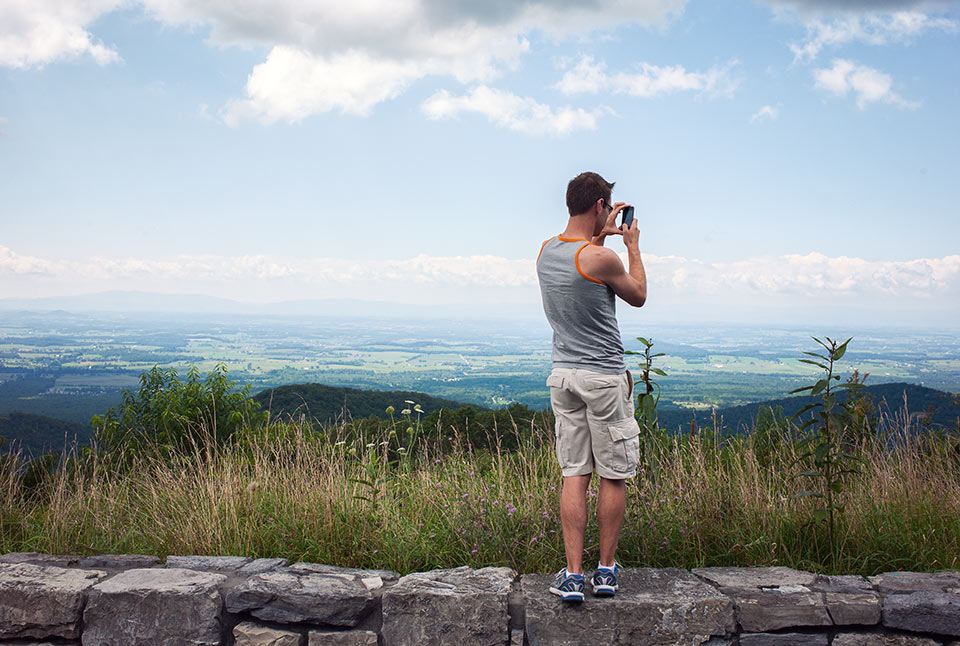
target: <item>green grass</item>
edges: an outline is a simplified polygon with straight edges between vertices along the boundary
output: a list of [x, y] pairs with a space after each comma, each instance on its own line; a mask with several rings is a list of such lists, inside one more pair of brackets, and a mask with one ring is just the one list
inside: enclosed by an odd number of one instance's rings
[[[407, 424], [385, 425], [371, 435], [351, 438], [352, 427], [338, 426], [315, 430], [289, 423], [246, 432], [228, 447], [201, 446], [167, 461], [145, 455], [130, 456], [130, 468], [118, 468], [112, 455], [73, 455], [71, 464], [30, 486], [16, 455], [0, 465], [0, 552], [195, 554], [228, 554], [299, 559], [347, 566], [389, 568], [403, 573], [440, 567], [505, 565], [523, 572], [552, 572], [563, 563], [558, 505], [561, 480], [549, 429], [537, 426], [507, 431], [522, 436], [521, 449], [509, 453], [471, 447], [454, 428], [426, 429], [412, 452], [397, 452], [413, 442], [402, 433]], [[641, 473], [629, 483], [627, 512], [617, 558], [627, 567], [674, 567], [782, 565], [830, 573], [826, 528], [809, 522], [815, 503], [792, 496], [803, 488], [793, 476], [803, 468], [791, 464], [798, 453], [791, 433], [779, 428], [765, 440], [758, 434], [718, 442], [715, 437], [645, 438]], [[846, 482], [846, 509], [839, 527], [840, 552], [835, 573], [873, 574], [893, 570], [931, 571], [960, 568], [960, 467], [955, 438], [898, 439], [889, 450], [883, 443], [898, 436], [896, 420], [889, 420], [879, 441], [864, 440], [851, 449], [867, 461], [863, 475]], [[587, 530], [586, 563], [598, 559], [596, 524], [591, 520]], [[597, 489], [592, 487], [589, 500], [592, 510]]]

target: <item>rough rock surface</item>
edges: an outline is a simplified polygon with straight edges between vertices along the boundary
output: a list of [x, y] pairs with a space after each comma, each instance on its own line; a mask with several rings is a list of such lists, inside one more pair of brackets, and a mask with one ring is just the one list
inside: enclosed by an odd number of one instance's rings
[[939, 646], [939, 642], [932, 639], [921, 637], [898, 635], [890, 635], [862, 632], [864, 633], [840, 633], [835, 636], [832, 643], [833, 646]]
[[375, 632], [359, 630], [335, 632], [327, 631], [310, 631], [308, 639], [308, 646], [377, 646], [378, 642], [378, 637]]
[[882, 622], [887, 627], [923, 632], [933, 632], [945, 635], [960, 636], [960, 572], [948, 571], [933, 573], [898, 572], [880, 574], [869, 578], [879, 589], [882, 601]]
[[92, 587], [83, 616], [85, 626], [82, 636], [83, 646], [129, 646], [137, 644], [149, 644], [153, 646], [220, 646], [223, 603], [218, 587], [226, 577], [220, 574], [176, 568], [151, 568], [127, 570]]
[[388, 570], [376, 570], [353, 568], [344, 568], [323, 564], [304, 562], [297, 562], [289, 567], [290, 571], [310, 573], [349, 575], [355, 576], [361, 579], [367, 578], [378, 577], [385, 582], [396, 582], [401, 576], [396, 572]]
[[226, 573], [232, 573], [249, 564], [254, 560], [250, 557], [230, 556], [168, 556], [166, 563], [167, 568], [178, 568], [203, 571]]
[[763, 632], [788, 627], [833, 625], [822, 593], [813, 590], [817, 575], [784, 567], [762, 567], [748, 568], [728, 567], [694, 568], [692, 573], [710, 581], [719, 586], [721, 592], [732, 597], [736, 605], [737, 620], [744, 631]]
[[385, 590], [382, 599], [382, 635], [387, 646], [434, 646], [455, 644], [459, 646], [506, 645], [510, 640], [508, 605], [508, 597], [516, 572], [508, 568], [484, 568], [476, 570], [465, 566], [459, 568], [416, 573], [402, 577], [396, 585]]
[[290, 560], [283, 558], [258, 558], [242, 566], [237, 572], [239, 575], [246, 576], [268, 572], [288, 565]]
[[80, 560], [79, 566], [83, 568], [122, 569], [147, 568], [158, 566], [161, 562], [158, 557], [150, 555], [128, 554], [103, 554], [99, 555], [89, 556]]
[[0, 556], [0, 563], [26, 563], [36, 565], [46, 565], [66, 568], [78, 566], [82, 558], [77, 555], [61, 555], [45, 554], [34, 552], [13, 552]]
[[826, 607], [834, 625], [875, 625], [881, 622], [881, 606], [880, 597], [868, 580], [858, 575], [818, 575], [815, 583], [811, 586], [812, 590], [823, 593]]
[[249, 622], [243, 622], [234, 627], [233, 632], [235, 646], [301, 646], [301, 635], [295, 632], [275, 629]]
[[733, 601], [686, 570], [675, 568], [624, 569], [619, 579], [620, 589], [612, 600], [593, 598], [589, 592], [583, 604], [570, 604], [549, 593], [548, 588], [554, 577], [543, 575], [526, 575], [520, 580], [526, 606], [526, 633], [531, 646], [580, 644], [582, 635], [590, 635], [590, 642], [616, 646], [641, 644], [699, 646], [714, 636], [723, 637], [734, 633], [736, 626]]
[[67, 569], [51, 566], [43, 566], [20, 562], [22, 563], [0, 564], [0, 638], [35, 637], [60, 637], [70, 639], [79, 637], [79, 627], [87, 591], [107, 574], [99, 571]]
[[309, 573], [286, 568], [279, 569], [251, 576], [228, 592], [226, 598], [226, 607], [231, 613], [249, 612], [259, 619], [284, 623], [308, 622], [341, 627], [355, 627], [374, 607], [374, 591], [378, 591], [383, 582], [365, 582], [355, 575]]
[[826, 634], [782, 633], [777, 634], [773, 633], [745, 633], [740, 636], [740, 646], [828, 646], [828, 638]]

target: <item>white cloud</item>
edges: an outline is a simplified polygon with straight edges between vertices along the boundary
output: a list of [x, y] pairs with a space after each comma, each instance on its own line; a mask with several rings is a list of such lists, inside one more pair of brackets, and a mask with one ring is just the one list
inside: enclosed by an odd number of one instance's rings
[[86, 29], [96, 18], [120, 5], [123, 0], [3, 0], [0, 4], [0, 66], [19, 68], [39, 67], [54, 61], [76, 59], [88, 56], [101, 65], [119, 61], [121, 56], [117, 52], [101, 43]]
[[584, 34], [584, 24], [597, 31], [623, 24], [658, 25], [681, 12], [688, 0], [488, 0], [484, 1], [416, 0], [246, 0], [240, 3], [228, 0], [4, 0], [0, 5], [0, 65], [23, 67], [87, 54], [101, 64], [118, 60], [120, 54], [98, 42], [86, 29], [100, 16], [119, 7], [141, 7], [145, 13], [164, 24], [210, 30], [209, 42], [219, 46], [265, 47], [271, 53], [250, 73], [244, 95], [224, 106], [220, 116], [234, 126], [244, 119], [298, 121], [312, 114], [334, 111], [365, 115], [374, 105], [398, 96], [415, 80], [427, 76], [451, 77], [462, 83], [488, 83], [504, 70], [515, 66], [530, 46], [524, 35], [536, 30], [560, 39]]
[[[139, 288], [159, 284], [185, 291], [198, 285], [220, 285], [227, 292], [245, 293], [252, 283], [266, 282], [269, 294], [298, 294], [303, 286], [352, 288], [374, 282], [395, 290], [404, 284], [413, 288], [527, 288], [536, 287], [535, 257], [514, 259], [491, 255], [459, 256], [431, 256], [423, 254], [403, 259], [356, 260], [332, 258], [293, 258], [285, 256], [180, 256], [170, 259], [92, 257], [76, 260], [48, 259], [19, 254], [0, 245], [0, 281], [5, 293], [24, 292], [17, 285], [34, 285], [38, 279], [51, 284], [67, 284], [73, 281], [104, 289], [123, 287]], [[755, 299], [759, 296], [827, 296], [842, 299], [853, 294], [926, 299], [960, 294], [960, 255], [899, 261], [872, 261], [844, 256], [830, 257], [817, 253], [754, 257], [732, 262], [710, 262], [678, 256], [644, 255], [644, 260], [652, 290], [694, 297], [701, 296]], [[954, 300], [953, 307], [960, 307], [960, 300]]]
[[499, 0], [460, 2], [445, 0], [357, 0], [345, 3], [338, 0], [246, 0], [239, 12], [233, 3], [196, 0], [141, 0], [149, 12], [164, 23], [210, 26], [212, 42], [221, 45], [253, 45], [270, 47], [269, 57], [249, 75], [245, 96], [226, 105], [221, 116], [233, 126], [246, 119], [297, 121], [313, 114], [335, 111], [364, 115], [378, 104], [398, 96], [415, 80], [428, 76], [451, 77], [462, 83], [489, 83], [505, 69], [515, 66], [530, 46], [524, 35], [536, 29], [560, 38], [582, 34], [584, 23], [597, 30], [624, 23], [657, 24], [681, 10], [688, 0], [644, 0], [629, 2], [618, 0]]
[[568, 107], [553, 108], [527, 97], [520, 97], [511, 93], [484, 86], [479, 86], [471, 89], [465, 96], [455, 96], [444, 90], [439, 91], [422, 103], [422, 109], [430, 119], [454, 118], [462, 112], [473, 112], [483, 114], [493, 123], [500, 127], [530, 135], [565, 135], [578, 130], [595, 130], [598, 118], [604, 113], [605, 109], [586, 110]]
[[892, 89], [893, 81], [891, 76], [872, 68], [844, 59], [835, 59], [831, 68], [815, 69], [813, 73], [817, 87], [843, 97], [850, 92], [856, 95], [856, 103], [861, 110], [871, 103], [880, 102], [892, 104], [902, 108], [914, 109], [920, 106], [919, 102], [906, 100]]
[[825, 47], [836, 47], [852, 42], [860, 42], [873, 45], [885, 45], [896, 42], [908, 42], [926, 32], [936, 30], [956, 33], [960, 27], [959, 21], [939, 16], [934, 16], [918, 11], [896, 11], [889, 13], [878, 13], [875, 5], [870, 12], [851, 12], [838, 16], [814, 16], [805, 20], [806, 36], [803, 40], [789, 45], [797, 62], [813, 61]]
[[750, 122], [754, 123], [766, 120], [776, 120], [779, 115], [779, 109], [776, 107], [768, 105], [764, 105], [750, 117]]
[[223, 119], [229, 125], [235, 125], [244, 120], [255, 118], [265, 122], [284, 121], [297, 122], [314, 113], [336, 110], [347, 114], [366, 115], [374, 105], [398, 95], [408, 84], [426, 73], [424, 64], [403, 63], [385, 59], [374, 59], [362, 52], [350, 51], [327, 58], [315, 56], [305, 51], [283, 46], [274, 47], [265, 62], [256, 66], [248, 78], [246, 89], [247, 98], [231, 102], [224, 108]]
[[723, 66], [715, 66], [704, 72], [689, 72], [681, 65], [661, 67], [644, 62], [637, 64], [638, 71], [632, 73], [620, 72], [611, 75], [606, 73], [606, 64], [602, 61], [597, 62], [591, 56], [582, 56], [574, 66], [567, 70], [555, 87], [565, 94], [594, 94], [610, 92], [642, 97], [650, 97], [682, 91], [693, 91], [712, 96], [731, 96], [740, 83], [731, 76], [731, 69], [738, 63], [734, 60]]

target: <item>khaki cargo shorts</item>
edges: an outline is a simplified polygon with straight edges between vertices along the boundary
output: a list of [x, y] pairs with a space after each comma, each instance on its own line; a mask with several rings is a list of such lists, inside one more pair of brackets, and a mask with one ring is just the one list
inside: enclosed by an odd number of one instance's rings
[[575, 368], [554, 368], [546, 383], [550, 388], [552, 406], [556, 420], [556, 452], [564, 476], [586, 475], [594, 472], [606, 479], [627, 479], [635, 476], [639, 457], [639, 426], [634, 416], [633, 393], [633, 378], [629, 371], [621, 374], [606, 374]]

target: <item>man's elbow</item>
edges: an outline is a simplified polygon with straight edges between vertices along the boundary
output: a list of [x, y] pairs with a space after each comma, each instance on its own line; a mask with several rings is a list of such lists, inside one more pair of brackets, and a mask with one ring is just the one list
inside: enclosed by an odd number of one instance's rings
[[629, 298], [625, 299], [628, 304], [634, 307], [638, 308], [642, 307], [645, 303], [646, 299], [646, 294], [644, 291], [643, 293], [631, 294]]

